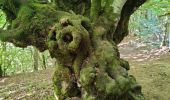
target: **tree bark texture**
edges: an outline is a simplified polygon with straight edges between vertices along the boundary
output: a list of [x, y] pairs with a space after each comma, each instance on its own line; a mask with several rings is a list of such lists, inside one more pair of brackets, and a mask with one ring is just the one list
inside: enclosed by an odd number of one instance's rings
[[0, 30], [0, 40], [5, 41], [11, 42], [17, 46], [21, 47], [25, 47], [31, 45], [37, 47], [40, 51], [49, 50], [52, 57], [56, 58], [58, 63], [53, 79], [55, 91], [55, 95], [57, 96], [58, 100], [66, 100], [78, 98], [81, 100], [143, 100], [144, 98], [141, 92], [141, 86], [137, 84], [137, 83], [134, 77], [128, 74], [129, 66], [128, 62], [121, 59], [118, 50], [117, 44], [121, 42], [124, 37], [128, 35], [128, 24], [130, 16], [137, 8], [143, 4], [147, 0], [53, 0], [50, 3], [45, 0], [0, 0], [1, 9], [3, 10], [7, 17], [7, 20], [9, 24], [9, 30]]

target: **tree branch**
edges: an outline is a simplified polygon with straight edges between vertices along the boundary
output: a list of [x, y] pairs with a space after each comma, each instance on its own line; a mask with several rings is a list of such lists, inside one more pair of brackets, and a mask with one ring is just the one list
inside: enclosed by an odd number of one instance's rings
[[123, 39], [124, 37], [128, 35], [128, 26], [130, 17], [133, 13], [133, 12], [137, 10], [137, 8], [141, 6], [145, 1], [146, 3], [146, 0], [127, 0], [124, 5], [121, 11], [121, 16], [115, 31], [113, 34], [113, 39], [116, 43], [120, 43]]
[[23, 35], [20, 34], [24, 31], [21, 29], [16, 28], [18, 29], [9, 30], [5, 30], [1, 29], [0, 32], [0, 40], [5, 42], [10, 41], [14, 39], [17, 39]]
[[93, 21], [97, 19], [99, 17], [99, 13], [101, 9], [101, 0], [91, 0], [91, 9], [90, 16], [93, 20]]
[[170, 13], [166, 13], [164, 14], [157, 17], [159, 17], [170, 16]]

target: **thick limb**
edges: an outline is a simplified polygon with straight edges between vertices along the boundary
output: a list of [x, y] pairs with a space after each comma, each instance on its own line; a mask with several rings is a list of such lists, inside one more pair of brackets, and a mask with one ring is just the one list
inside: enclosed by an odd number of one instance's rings
[[128, 35], [128, 26], [130, 17], [133, 13], [133, 12], [137, 10], [137, 8], [141, 6], [143, 3], [147, 1], [148, 0], [128, 0], [124, 3], [124, 7], [123, 5], [121, 12], [120, 19], [117, 26], [116, 25], [116, 29], [115, 32], [112, 33], [113, 39], [113, 41], [117, 42], [115, 43], [120, 43], [124, 38], [124, 37]]
[[[11, 41], [15, 39], [18, 39], [22, 37], [21, 33], [25, 32], [21, 29], [15, 29], [13, 30], [9, 30], [11, 31], [5, 30], [0, 30], [0, 40], [3, 41]], [[24, 37], [24, 36], [23, 35], [23, 37]]]
[[64, 100], [69, 99], [73, 97], [78, 97], [82, 96], [79, 94], [81, 93], [79, 89], [78, 88], [76, 81], [76, 78], [75, 77], [69, 69], [65, 66], [60, 65], [58, 66], [57, 67], [53, 77], [54, 88], [55, 90], [55, 95], [57, 96], [58, 100]]

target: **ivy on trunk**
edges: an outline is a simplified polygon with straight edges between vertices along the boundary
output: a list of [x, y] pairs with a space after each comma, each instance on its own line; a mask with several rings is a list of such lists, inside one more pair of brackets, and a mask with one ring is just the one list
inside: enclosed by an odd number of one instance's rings
[[5, 41], [11, 42], [17, 46], [22, 47], [26, 47], [32, 45], [38, 48], [41, 52], [45, 50], [49, 50], [52, 58], [53, 57], [58, 60], [58, 64], [56, 67], [56, 71], [53, 78], [55, 93], [57, 99], [60, 100], [72, 99], [93, 100], [143, 100], [144, 98], [141, 92], [141, 86], [137, 84], [135, 78], [128, 74], [129, 66], [128, 62], [121, 59], [118, 50], [117, 44], [121, 42], [124, 37], [128, 35], [128, 24], [130, 16], [137, 8], [143, 4], [147, 0], [52, 0], [52, 2], [48, 2], [48, 0], [0, 0], [1, 9], [3, 10], [7, 17], [7, 20], [9, 24], [8, 30], [0, 30], [0, 40]]

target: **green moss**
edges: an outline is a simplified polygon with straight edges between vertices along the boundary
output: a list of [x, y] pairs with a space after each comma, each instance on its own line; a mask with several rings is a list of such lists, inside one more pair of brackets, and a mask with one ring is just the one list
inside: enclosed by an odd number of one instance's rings
[[90, 85], [93, 81], [95, 77], [95, 73], [96, 73], [94, 68], [92, 67], [87, 67], [89, 68], [85, 68], [80, 71], [81, 75], [80, 76], [80, 81], [82, 85], [82, 86], [86, 86]]
[[68, 0], [70, 1], [66, 0], [53, 0], [53, 2], [56, 6], [56, 9], [59, 10], [70, 12], [70, 11], [75, 13], [78, 14], [86, 16], [87, 16], [91, 15], [89, 14], [90, 12], [91, 0]]
[[[121, 7], [126, 2], [115, 3], [114, 0], [106, 0], [108, 1], [100, 0], [75, 0], [71, 1], [65, 0], [54, 0], [55, 6], [53, 4], [40, 2], [36, 0], [24, 1], [20, 0], [16, 1], [11, 0], [1, 1], [0, 2], [3, 4], [3, 10], [6, 14], [9, 22], [12, 27], [8, 30], [0, 30], [0, 39], [4, 41], [9, 41], [21, 47], [25, 47], [29, 45], [33, 45], [40, 49], [40, 51], [49, 50], [52, 57], [56, 57], [58, 64], [53, 78], [55, 94], [58, 96], [59, 100], [69, 99], [73, 97], [78, 97], [84, 100], [137, 100], [138, 97], [143, 97], [141, 93], [140, 94], [141, 89], [139, 88], [136, 92], [136, 80], [132, 77], [128, 75], [127, 71], [129, 68], [129, 63], [121, 59], [116, 44], [123, 39], [126, 34], [128, 25], [128, 18], [132, 12], [127, 9], [122, 11], [122, 7], [119, 12], [114, 13], [115, 9], [115, 4], [120, 4]], [[130, 6], [127, 6], [127, 4], [123, 6], [123, 9]], [[126, 1], [131, 5], [132, 2]], [[138, 3], [137, 1], [133, 1], [133, 3]], [[112, 41], [112, 38], [115, 38], [115, 41]], [[123, 12], [123, 16], [119, 14]], [[120, 35], [116, 33], [120, 31]], [[133, 6], [129, 8], [133, 9]]]
[[94, 22], [95, 20], [96, 22], [96, 20], [99, 16], [99, 14], [101, 10], [101, 0], [91, 0], [91, 7], [90, 16]]

